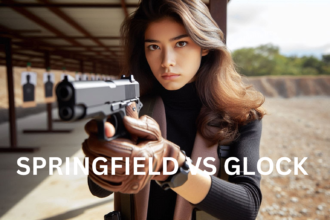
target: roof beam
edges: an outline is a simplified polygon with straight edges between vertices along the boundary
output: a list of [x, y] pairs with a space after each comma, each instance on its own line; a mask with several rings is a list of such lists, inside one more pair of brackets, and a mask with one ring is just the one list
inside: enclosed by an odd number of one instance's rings
[[[41, 8], [45, 7], [58, 8], [121, 8], [123, 4], [119, 3], [52, 3], [48, 5], [44, 3], [27, 3], [9, 2], [0, 2], [0, 7], [5, 7], [34, 8]], [[131, 4], [126, 4], [127, 9], [128, 8], [135, 8], [139, 6], [139, 4], [133, 4], [135, 3]]]
[[[57, 49], [58, 50], [52, 49], [54, 48], [46, 44], [42, 44], [23, 42], [12, 42], [14, 43], [12, 44], [23, 48], [20, 49], [37, 50], [45, 50], [52, 51], [54, 54], [57, 50], [58, 52], [69, 53], [76, 54], [76, 56], [82, 56], [80, 55], [87, 56], [91, 56], [92, 55], [81, 54], [87, 52], [91, 51], [86, 49], [92, 49], [104, 49], [104, 47], [96, 46], [88, 46], [80, 47], [74, 46], [56, 45]], [[100, 51], [98, 50], [98, 59], [91, 59], [94, 60], [104, 60], [104, 58], [108, 58], [113, 59], [118, 57], [123, 50], [115, 51], [112, 52], [116, 55], [111, 54], [109, 55], [103, 53], [109, 53], [108, 51], [104, 50]], [[123, 47], [117, 46], [107, 46], [105, 47], [114, 48], [121, 48]], [[80, 48], [85, 50], [78, 50], [80, 51], [72, 50], [68, 50], [71, 49], [80, 49]], [[85, 57], [85, 59], [90, 60], [90, 57], [89, 58]], [[79, 54], [76, 53], [79, 52]]]
[[[13, 42], [13, 44], [14, 44], [27, 47], [30, 48], [43, 48], [54, 47], [63, 49], [64, 48], [97, 48], [101, 48], [101, 49], [105, 47], [108, 48], [123, 48], [123, 47], [118, 45], [106, 46], [108, 45], [102, 46], [75, 46], [59, 45], [55, 45], [43, 44], [28, 44], [20, 42]], [[107, 51], [98, 51], [101, 52], [109, 52]]]
[[[35, 36], [31, 37], [27, 36], [27, 37], [24, 36], [25, 39], [30, 39], [45, 40], [62, 39], [74, 39], [78, 40], [83, 39], [90, 39], [90, 37], [82, 36], [62, 36], [64, 37], [58, 36]], [[121, 39], [120, 37], [112, 36], [98, 36], [100, 37], [93, 36], [93, 38], [100, 40], [116, 40]], [[10, 33], [2, 33], [0, 29], [0, 35], [3, 35], [10, 36]]]
[[121, 0], [121, 5], [122, 7], [126, 18], [129, 16], [126, 2], [124, 1], [126, 0]]
[[[85, 29], [71, 18], [66, 14], [59, 9], [60, 8], [56, 8], [48, 7], [52, 4], [50, 1], [46, 0], [39, 0], [39, 2], [41, 2], [46, 5], [48, 9], [55, 14], [65, 21], [77, 30], [83, 34], [87, 37], [88, 37], [98, 45], [101, 46], [105, 46], [104, 44], [97, 39], [96, 39]], [[107, 48], [105, 49], [112, 53], [112, 55], [116, 56], [117, 55]], [[67, 40], [69, 40], [68, 38]]]
[[42, 33], [42, 31], [40, 30], [34, 30], [30, 29], [32, 30], [24, 29], [15, 29], [17, 30], [12, 30], [16, 32], [17, 33], [21, 33], [19, 34], [25, 33], [29, 33], [27, 34], [32, 33]]
[[[56, 70], [62, 70], [63, 66], [64, 67], [68, 70], [77, 71], [79, 68], [79, 62], [75, 63], [71, 61], [64, 60], [57, 58], [51, 58], [51, 69]], [[14, 58], [14, 56], [12, 60], [14, 66], [26, 67], [27, 62], [31, 62], [33, 67], [38, 68], [45, 68], [44, 63], [43, 61], [33, 61], [34, 58], [43, 58], [39, 55], [38, 55], [31, 57], [26, 58], [28, 59], [20, 58]], [[85, 72], [92, 72], [92, 68], [93, 64], [88, 62], [85, 62], [85, 66], [87, 71]], [[0, 59], [0, 65], [4, 65], [5, 63], [5, 59]], [[97, 73], [108, 74], [104, 72], [98, 68], [97, 69]], [[102, 65], [108, 66], [110, 64], [103, 62], [98, 62]], [[27, 55], [24, 53], [15, 53], [12, 55]], [[4, 58], [4, 54], [0, 54], [0, 58]], [[115, 70], [118, 71], [118, 67], [114, 67]]]
[[[64, 49], [68, 47], [60, 47], [59, 46], [59, 50], [49, 50], [46, 45], [42, 45], [34, 44], [36, 45], [19, 42], [14, 43], [12, 44], [21, 47], [22, 50], [26, 49], [30, 50], [43, 51], [50, 51], [55, 55], [61, 53], [67, 53], [74, 52], [76, 51], [66, 50]], [[98, 51], [99, 53], [98, 58], [100, 58], [96, 60], [94, 59], [91, 61], [96, 62], [107, 60], [108, 62], [109, 60], [108, 59], [116, 60], [116, 63], [119, 55], [117, 53], [115, 56], [111, 55], [107, 55], [103, 53], [108, 51]], [[68, 55], [67, 58], [76, 59], [80, 60], [82, 56], [89, 56], [91, 55], [82, 54], [82, 53], [89, 52], [88, 50], [83, 50], [85, 51], [79, 51], [80, 53], [81, 54], [79, 54], [75, 56], [72, 53], [69, 57]], [[89, 58], [85, 57], [85, 60], [90, 60]], [[102, 47], [97, 47], [100, 48], [104, 48]], [[73, 48], [71, 47], [69, 47], [69, 48]], [[77, 58], [72, 58], [75, 57], [76, 57]], [[89, 47], [92, 48], [94, 47]]]
[[[74, 71], [78, 71], [79, 69], [79, 65], [65, 64], [64, 64], [55, 63], [51, 64], [51, 70], [63, 70], [63, 68], [64, 66], [66, 70]], [[16, 59], [12, 59], [13, 63], [13, 66], [26, 67], [26, 63], [30, 61], [28, 60]], [[43, 61], [31, 61], [32, 67], [37, 68], [44, 68], [46, 69], [45, 65]], [[0, 61], [0, 65], [6, 64], [5, 63], [4, 61]], [[90, 72], [92, 71], [87, 71]]]
[[[12, 7], [13, 10], [24, 16], [35, 23], [43, 27], [49, 31], [57, 35], [58, 36], [65, 36], [65, 34], [59, 30], [47, 23], [42, 19], [38, 17], [24, 8], [18, 7]], [[67, 39], [66, 42], [67, 40], [70, 44], [78, 46], [82, 46], [81, 44], [76, 41], [72, 39]], [[11, 0], [10, 2], [12, 2]]]
[[[46, 22], [42, 19], [38, 17], [32, 13], [25, 9], [20, 7], [12, 7], [12, 9], [21, 14], [30, 20], [34, 22], [43, 27], [49, 31], [55, 34], [55, 35], [65, 37], [66, 35], [62, 32], [56, 28], [52, 26]], [[64, 39], [71, 44], [76, 46], [80, 46], [84, 47], [84, 45], [80, 44], [80, 43], [73, 39]], [[100, 55], [97, 51], [93, 51], [92, 49], [88, 48], [86, 49], [89, 50], [89, 51]], [[11, 0], [7, 0], [8, 3], [15, 3]]]
[[[41, 54], [32, 54], [24, 52], [22, 52], [18, 50], [13, 50], [12, 55], [13, 53], [13, 56], [17, 55], [25, 57], [32, 57], [42, 59], [44, 59], [44, 56]], [[53, 62], [57, 62], [59, 61], [61, 62], [65, 61], [62, 58], [58, 58], [50, 56], [50, 61]], [[78, 64], [80, 63], [76, 60], [65, 60], [66, 61], [65, 62], [74, 64]]]
[[9, 33], [16, 38], [21, 39], [26, 41], [22, 42], [13, 42], [13, 44], [19, 45], [25, 48], [27, 48], [35, 50], [36, 52], [40, 52], [44, 53], [46, 50], [51, 51], [53, 55], [58, 55], [63, 57], [64, 58], [74, 59], [81, 60], [88, 60], [93, 62], [102, 60], [106, 62], [109, 62], [109, 60], [99, 59], [95, 59], [95, 56], [83, 55], [80, 54], [73, 51], [67, 51], [59, 49], [58, 45], [54, 45], [45, 43], [44, 42], [29, 38], [30, 39], [26, 39], [23, 35], [22, 37], [19, 33], [17, 33], [12, 30], [0, 25], [0, 30], [4, 32]]
[[[49, 45], [33, 44], [34, 43], [30, 44], [25, 42], [13, 42], [13, 45], [20, 46], [22, 50], [26, 49], [40, 51], [50, 51], [53, 53], [51, 54], [57, 55], [57, 54], [66, 58], [76, 59], [80, 60], [80, 59], [96, 61], [104, 60], [104, 59], [108, 58], [112, 59], [112, 57], [108, 57], [100, 53], [100, 51], [99, 50], [100, 55], [97, 57], [100, 59], [91, 59], [90, 55], [76, 54], [75, 51], [63, 50], [65, 47], [60, 48], [59, 50], [55, 50], [53, 47], [49, 47]], [[89, 52], [89, 50], [84, 50], [86, 51], [78, 51], [81, 52]]]

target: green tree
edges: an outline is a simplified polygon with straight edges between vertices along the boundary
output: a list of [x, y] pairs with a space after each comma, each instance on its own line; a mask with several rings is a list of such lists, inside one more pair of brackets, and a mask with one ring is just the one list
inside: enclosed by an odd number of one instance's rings
[[322, 60], [325, 64], [330, 65], [330, 54], [326, 54], [328, 55], [322, 55]]
[[322, 69], [322, 73], [325, 74], [330, 75], [330, 54], [326, 54], [328, 55], [322, 55], [322, 60], [323, 64]]
[[330, 74], [330, 55], [323, 55], [321, 60], [313, 56], [305, 56], [300, 58], [296, 56], [287, 57], [280, 54], [279, 51], [279, 47], [275, 46], [271, 44], [265, 44], [267, 45], [262, 45], [255, 48], [244, 48], [236, 50], [232, 53], [233, 58], [237, 68], [238, 72], [244, 75], [249, 76], [277, 75], [311, 75], [326, 74]]
[[237, 67], [239, 72], [244, 75], [251, 76], [255, 76], [268, 75], [274, 71], [276, 67], [276, 63], [274, 58], [279, 52], [279, 48], [269, 44], [265, 45], [262, 45], [256, 48], [244, 48], [234, 51], [232, 55]]
[[322, 69], [323, 63], [322, 61], [313, 56], [304, 56], [300, 59], [302, 59], [302, 68], [308, 70], [314, 70], [313, 72], [317, 71], [316, 72], [317, 74], [321, 74], [322, 73]]

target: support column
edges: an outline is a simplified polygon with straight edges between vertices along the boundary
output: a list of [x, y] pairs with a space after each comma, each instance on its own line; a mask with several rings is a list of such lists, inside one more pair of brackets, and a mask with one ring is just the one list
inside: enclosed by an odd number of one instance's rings
[[[52, 103], [47, 103], [47, 119], [48, 129], [49, 131], [52, 130]], [[46, 51], [44, 55], [45, 67], [46, 70], [50, 70], [51, 69], [50, 60], [50, 52], [48, 51]]]
[[2, 38], [2, 44], [3, 42], [5, 47], [6, 61], [7, 81], [8, 100], [9, 104], [9, 124], [10, 130], [9, 128], [10, 134], [10, 144], [12, 148], [18, 147], [17, 146], [17, 138], [16, 117], [15, 101], [14, 92], [14, 78], [13, 74], [12, 57], [12, 50], [11, 39], [9, 38]]
[[222, 31], [224, 35], [224, 43], [226, 43], [227, 39], [227, 6], [228, 0], [210, 0], [209, 5], [210, 3], [210, 12], [213, 18], [216, 22]]
[[19, 148], [17, 145], [17, 138], [16, 117], [15, 101], [14, 92], [14, 77], [13, 73], [12, 56], [12, 43], [10, 38], [4, 38], [0, 37], [0, 44], [4, 45], [5, 49], [6, 61], [7, 83], [8, 97], [9, 107], [8, 112], [9, 110], [9, 124], [10, 142], [10, 146], [4, 147], [0, 147], [0, 152], [7, 152], [5, 153], [14, 152], [33, 152], [39, 149], [37, 148]]

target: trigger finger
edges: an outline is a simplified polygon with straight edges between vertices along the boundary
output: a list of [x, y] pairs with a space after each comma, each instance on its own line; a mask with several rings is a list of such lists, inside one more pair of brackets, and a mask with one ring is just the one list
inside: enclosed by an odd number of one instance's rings
[[[90, 120], [85, 126], [85, 130], [88, 135], [95, 134], [99, 133], [98, 132], [97, 120]], [[105, 122], [104, 127], [104, 131], [105, 135], [109, 138], [115, 135], [115, 129], [113, 125], [109, 122]]]
[[114, 127], [111, 123], [107, 122], [106, 121], [104, 126], [105, 130], [105, 135], [109, 138], [113, 136], [114, 136], [115, 132], [115, 128]]

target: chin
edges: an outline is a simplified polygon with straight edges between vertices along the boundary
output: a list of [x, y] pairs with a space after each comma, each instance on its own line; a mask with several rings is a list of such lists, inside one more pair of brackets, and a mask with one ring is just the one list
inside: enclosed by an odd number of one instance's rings
[[180, 83], [176, 82], [161, 82], [161, 85], [167, 90], [173, 91], [174, 90], [178, 90], [182, 88], [185, 84]]

